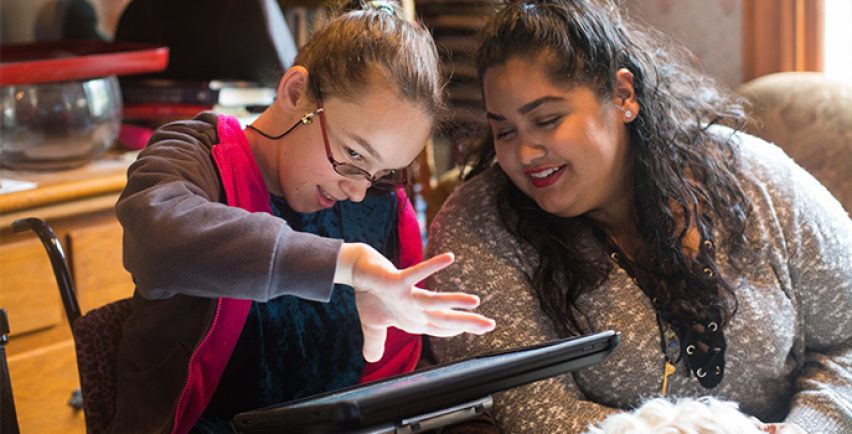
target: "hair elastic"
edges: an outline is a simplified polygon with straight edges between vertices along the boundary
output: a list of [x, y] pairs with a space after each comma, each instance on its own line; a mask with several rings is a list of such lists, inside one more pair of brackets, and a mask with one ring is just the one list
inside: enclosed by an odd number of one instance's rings
[[390, 2], [386, 0], [371, 0], [364, 3], [368, 8], [374, 10], [387, 13], [393, 16], [397, 16], [396, 10]]

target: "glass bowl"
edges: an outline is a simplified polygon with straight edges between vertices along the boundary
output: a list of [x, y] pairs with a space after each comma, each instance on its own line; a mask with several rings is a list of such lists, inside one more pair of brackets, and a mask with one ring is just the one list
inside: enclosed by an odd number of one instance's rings
[[121, 122], [122, 102], [118, 81], [115, 76], [81, 80], [0, 86], [0, 114], [2, 118], [0, 125], [0, 164], [11, 169], [34, 170], [55, 170], [72, 168], [83, 165], [100, 155], [112, 146], [118, 134]]

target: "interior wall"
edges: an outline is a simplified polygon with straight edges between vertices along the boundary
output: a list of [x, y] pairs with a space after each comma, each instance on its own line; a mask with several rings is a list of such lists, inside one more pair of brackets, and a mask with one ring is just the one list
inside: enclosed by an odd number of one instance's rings
[[38, 11], [50, 0], [0, 0], [0, 42], [5, 43], [32, 42], [33, 38], [34, 25]]
[[[742, 5], [744, 0], [623, 0], [630, 14], [668, 34], [695, 54], [705, 72], [730, 86], [735, 87], [741, 83], [742, 57]], [[50, 0], [0, 0], [0, 41], [6, 43], [31, 41], [33, 37], [33, 27], [36, 15], [41, 7]], [[115, 21], [128, 0], [90, 0], [98, 12], [102, 31], [110, 37], [114, 29]]]
[[704, 72], [731, 87], [735, 87], [742, 82], [742, 18], [743, 0], [623, 0], [628, 11], [633, 17], [662, 31], [687, 48], [695, 55]]
[[[34, 38], [34, 32], [36, 20], [39, 13], [44, 7], [56, 0], [0, 0], [0, 43], [15, 43], [32, 42]], [[120, 14], [131, 0], [87, 0], [94, 8], [97, 15], [99, 32], [109, 39], [113, 37]]]

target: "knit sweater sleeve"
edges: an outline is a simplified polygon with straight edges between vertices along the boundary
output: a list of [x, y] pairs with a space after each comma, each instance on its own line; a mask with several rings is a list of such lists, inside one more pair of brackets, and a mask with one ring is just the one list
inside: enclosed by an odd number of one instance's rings
[[[426, 283], [430, 288], [442, 291], [462, 291], [477, 294], [482, 298], [477, 312], [495, 319], [498, 325], [494, 331], [482, 336], [467, 334], [448, 339], [434, 338], [431, 343], [438, 361], [444, 363], [492, 351], [513, 348], [519, 342], [534, 344], [558, 338], [552, 324], [539, 308], [529, 277], [529, 269], [524, 259], [526, 254], [515, 240], [503, 230], [496, 214], [494, 173], [490, 171], [460, 186], [444, 205], [430, 229], [428, 256], [451, 250], [457, 258], [454, 264], [431, 277]], [[501, 433], [580, 433], [592, 422], [597, 422], [616, 410], [586, 400], [570, 375], [562, 375], [494, 395], [493, 413]]]
[[228, 297], [263, 301], [287, 294], [318, 301], [328, 301], [333, 288], [333, 276], [341, 241], [295, 231], [284, 220], [262, 212], [251, 213], [243, 209], [225, 205], [223, 188], [210, 149], [217, 143], [216, 114], [207, 112], [191, 120], [167, 124], [156, 131], [149, 144], [129, 169], [127, 184], [116, 206], [116, 214], [123, 228], [124, 265], [132, 274], [139, 294], [150, 299], [160, 299], [182, 294], [203, 297]]
[[779, 152], [772, 151], [766, 156], [779, 162], [775, 167], [778, 217], [783, 228], [791, 284], [798, 307], [798, 332], [804, 341], [804, 366], [796, 379], [795, 392], [786, 421], [796, 423], [811, 433], [852, 433], [852, 221], [837, 200], [809, 174]]

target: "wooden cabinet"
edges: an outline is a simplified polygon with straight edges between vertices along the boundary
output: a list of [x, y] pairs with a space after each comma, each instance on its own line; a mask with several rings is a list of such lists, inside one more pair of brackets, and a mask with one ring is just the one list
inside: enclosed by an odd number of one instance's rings
[[38, 217], [48, 222], [62, 243], [68, 259], [82, 312], [131, 295], [134, 287], [129, 274], [123, 269], [121, 245], [122, 231], [114, 216], [113, 206], [123, 186], [128, 160], [122, 157], [92, 163], [83, 168], [63, 172], [41, 173], [0, 170], [0, 177], [37, 182], [39, 187], [30, 190], [0, 195], [0, 306], [7, 309], [12, 334], [6, 348], [21, 433], [85, 433], [83, 413], [69, 404], [73, 391], [79, 387], [74, 345], [46, 250], [34, 233], [13, 233], [10, 223], [18, 218]]
[[73, 409], [69, 403], [73, 390], [78, 387], [78, 381], [73, 342], [70, 338], [9, 357], [9, 367], [21, 433], [85, 433], [85, 425], [82, 411]]

